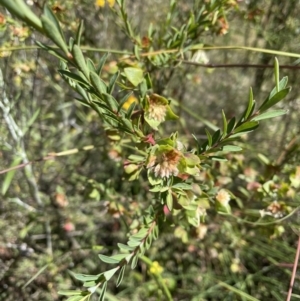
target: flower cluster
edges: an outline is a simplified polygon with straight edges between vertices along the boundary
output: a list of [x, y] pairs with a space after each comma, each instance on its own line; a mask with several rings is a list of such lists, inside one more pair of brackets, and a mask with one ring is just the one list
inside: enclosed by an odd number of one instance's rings
[[155, 155], [150, 156], [148, 161], [147, 168], [153, 171], [156, 177], [167, 178], [168, 178], [173, 175], [176, 176], [179, 174], [178, 164], [182, 156], [180, 152], [179, 151], [175, 149], [171, 149], [171, 150]]
[[165, 120], [165, 119], [167, 111], [167, 105], [160, 100], [160, 98], [156, 97], [155, 94], [154, 94], [149, 97], [148, 95], [148, 98], [149, 106], [146, 112], [146, 117], [153, 120], [160, 122], [166, 121]]

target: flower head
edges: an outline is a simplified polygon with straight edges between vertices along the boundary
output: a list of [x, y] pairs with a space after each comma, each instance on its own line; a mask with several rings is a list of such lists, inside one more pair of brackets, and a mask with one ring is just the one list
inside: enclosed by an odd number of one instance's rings
[[176, 176], [179, 172], [178, 168], [178, 164], [181, 158], [181, 153], [175, 149], [170, 149], [170, 150], [150, 156], [148, 160], [147, 168], [153, 171], [154, 171], [155, 176], [158, 177], [164, 178], [164, 177], [168, 178], [173, 175]]
[[227, 206], [229, 202], [231, 197], [230, 198], [230, 194], [224, 189], [222, 189], [217, 193], [216, 200], [220, 203], [222, 204], [220, 205]]
[[146, 112], [147, 119], [148, 118], [159, 122], [163, 122], [165, 119], [167, 111], [167, 105], [157, 97], [154, 96], [156, 95], [152, 95], [148, 98], [149, 104], [149, 106]]

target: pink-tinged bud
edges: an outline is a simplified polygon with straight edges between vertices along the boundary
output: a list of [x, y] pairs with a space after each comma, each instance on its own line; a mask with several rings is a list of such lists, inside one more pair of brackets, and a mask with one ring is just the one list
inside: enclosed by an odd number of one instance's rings
[[70, 222], [66, 222], [63, 226], [63, 229], [67, 232], [71, 232], [75, 230], [75, 228], [74, 224]]
[[170, 214], [170, 212], [167, 206], [168, 205], [164, 205], [163, 209], [164, 213], [166, 216]]

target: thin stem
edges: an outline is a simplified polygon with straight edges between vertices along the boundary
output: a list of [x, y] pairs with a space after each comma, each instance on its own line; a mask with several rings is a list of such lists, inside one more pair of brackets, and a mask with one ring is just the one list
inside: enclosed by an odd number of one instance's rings
[[288, 293], [286, 301], [290, 301], [291, 300], [292, 292], [296, 275], [297, 268], [299, 260], [300, 250], [300, 236], [299, 234], [298, 240], [298, 244], [295, 258], [294, 262], [292, 275], [291, 279]]

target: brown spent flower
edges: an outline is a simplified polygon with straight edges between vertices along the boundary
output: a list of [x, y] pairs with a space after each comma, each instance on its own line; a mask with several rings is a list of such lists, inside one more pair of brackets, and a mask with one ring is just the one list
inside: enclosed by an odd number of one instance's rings
[[177, 166], [181, 158], [181, 153], [178, 151], [174, 149], [171, 150], [156, 156], [155, 155], [150, 157], [147, 167], [148, 168], [154, 171], [155, 176], [158, 177], [164, 178], [164, 177], [168, 178], [173, 175], [177, 176], [179, 172]]

